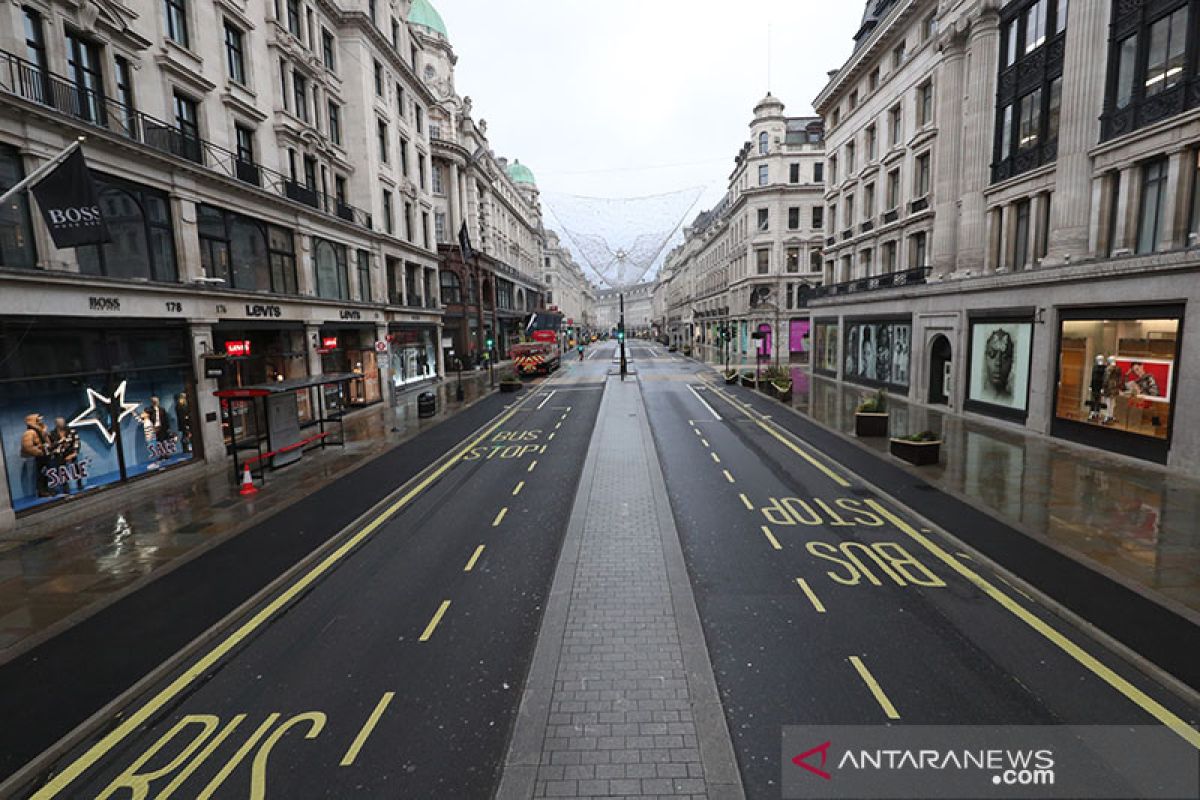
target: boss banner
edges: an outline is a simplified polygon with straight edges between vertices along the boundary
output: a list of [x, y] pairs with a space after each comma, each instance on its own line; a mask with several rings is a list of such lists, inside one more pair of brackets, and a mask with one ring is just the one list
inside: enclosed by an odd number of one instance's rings
[[30, 189], [37, 201], [43, 219], [56, 246], [61, 249], [109, 242], [110, 238], [97, 200], [94, 186], [81, 148], [77, 148], [49, 174]]

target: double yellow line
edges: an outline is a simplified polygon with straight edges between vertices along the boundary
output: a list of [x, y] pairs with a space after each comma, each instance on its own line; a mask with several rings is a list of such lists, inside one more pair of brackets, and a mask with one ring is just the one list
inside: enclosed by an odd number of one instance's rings
[[534, 393], [531, 394], [505, 412], [454, 455], [434, 468], [400, 497], [242, 624], [134, 712], [34, 794], [32, 800], [42, 800], [55, 797], [126, 738], [178, 696], [191, 684], [215, 666], [221, 660], [319, 580], [381, 527], [451, 469], [472, 449], [478, 446], [515, 415]]
[[[868, 499], [864, 502], [884, 519], [1041, 636], [1129, 700], [1200, 751], [1200, 733], [1195, 728], [1096, 658], [1055, 628], [1018, 603], [991, 583], [874, 499]], [[709, 389], [844, 489], [851, 486], [849, 481], [825, 463], [792, 441], [790, 433], [772, 421], [753, 415], [722, 390], [710, 384]], [[828, 461], [837, 464], [834, 460], [824, 456]]]

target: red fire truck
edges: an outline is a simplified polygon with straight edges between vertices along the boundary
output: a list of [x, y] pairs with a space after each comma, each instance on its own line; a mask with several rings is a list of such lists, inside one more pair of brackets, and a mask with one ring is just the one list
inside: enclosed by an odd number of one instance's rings
[[537, 374], [548, 374], [560, 367], [562, 354], [559, 331], [563, 315], [550, 312], [534, 312], [525, 325], [525, 334], [532, 340], [511, 346], [510, 351], [517, 373], [523, 376]]

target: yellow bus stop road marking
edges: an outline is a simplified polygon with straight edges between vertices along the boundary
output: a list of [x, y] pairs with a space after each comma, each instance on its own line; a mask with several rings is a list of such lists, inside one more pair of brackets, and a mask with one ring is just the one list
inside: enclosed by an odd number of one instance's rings
[[723, 473], [728, 482], [732, 484], [736, 482], [734, 478], [730, 472], [724, 468]]
[[339, 764], [339, 766], [351, 766], [356, 758], [363, 745], [374, 729], [389, 703], [394, 698], [395, 692], [390, 691], [385, 693], [354, 740]]
[[57, 796], [110, 751], [216, 665], [222, 659], [290, 604], [388, 521], [446, 473], [474, 448], [479, 446], [510, 420], [521, 409], [520, 402], [509, 409], [472, 441], [430, 473], [386, 509], [290, 585], [180, 674], [148, 701], [125, 717], [98, 742], [56, 775], [33, 796], [34, 800], [43, 800]]
[[721, 463], [721, 461], [718, 455], [714, 452], [710, 452], [710, 454], [715, 463]]
[[513, 497], [519, 494], [525, 485], [525, 481], [520, 481], [515, 487], [512, 493]]
[[527, 472], [532, 472], [539, 462], [536, 459], [532, 461], [527, 470]]
[[1136, 705], [1200, 750], [1200, 732], [1111, 669], [1074, 642], [1001, 591], [927, 537], [873, 499], [866, 499], [866, 504], [895, 527], [907, 535], [980, 590]]
[[497, 527], [500, 525], [506, 514], [508, 509], [507, 507], [503, 507], [498, 513], [495, 518], [492, 524], [492, 527]]
[[850, 656], [849, 660], [884, 711], [888, 719], [897, 720], [901, 717], [877, 681], [858, 656]]
[[425, 642], [430, 639], [445, 613], [451, 604], [451, 600], [444, 600], [434, 614], [430, 621], [419, 638], [419, 642]]
[[747, 510], [753, 511], [754, 507], [753, 505], [745, 493], [740, 493], [739, 496]]

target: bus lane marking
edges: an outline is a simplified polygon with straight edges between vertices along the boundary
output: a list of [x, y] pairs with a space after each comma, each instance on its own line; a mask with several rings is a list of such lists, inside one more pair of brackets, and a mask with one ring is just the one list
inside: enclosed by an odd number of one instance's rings
[[754, 506], [745, 493], [739, 493], [739, 497], [747, 510], [752, 511], [756, 510]]
[[795, 578], [796, 582], [799, 586], [815, 609], [819, 613], [826, 613], [826, 609], [809, 584], [804, 578]]
[[900, 719], [900, 715], [876, 679], [858, 656], [850, 656], [849, 661], [858, 673], [860, 677], [867, 686], [876, 700], [884, 711], [888, 719], [895, 720]]
[[765, 536], [767, 538], [773, 549], [778, 550], [782, 550], [782, 546], [778, 540], [767, 525], [762, 525], [761, 529]]
[[444, 600], [437, 609], [419, 638], [419, 642], [426, 642], [431, 638], [442, 619], [445, 613], [451, 604], [451, 600]]
[[720, 415], [696, 390], [695, 386], [688, 384], [688, 389], [693, 395], [717, 421], [721, 421], [723, 419]]
[[395, 692], [389, 691], [384, 694], [362, 727], [339, 763], [341, 767], [351, 766], [368, 738], [378, 723], [388, 705], [395, 696]]
[[[229, 635], [199, 657], [152, 697], [126, 716], [106, 734], [56, 774], [32, 796], [32, 800], [47, 800], [58, 795], [120, 743], [143, 725], [160, 710], [285, 608], [423, 492], [465, 458], [467, 454], [513, 418], [520, 409], [519, 403], [508, 409], [480, 434], [427, 474], [415, 485], [301, 576], [279, 591], [272, 600], [235, 628]], [[198, 800], [209, 797], [216, 790], [214, 786], [198, 796]]]
[[493, 521], [492, 527], [497, 527], [500, 525], [508, 511], [508, 507], [506, 506], [500, 509]]
[[485, 549], [485, 545], [479, 544], [475, 550], [464, 568], [463, 572], [471, 572]]
[[737, 483], [732, 475], [726, 468], [722, 470], [724, 476], [730, 484]]
[[1054, 628], [1018, 603], [909, 524], [875, 500], [869, 499], [867, 503], [876, 512], [993, 600], [1148, 714], [1158, 720], [1194, 747], [1200, 750], [1200, 732]]

